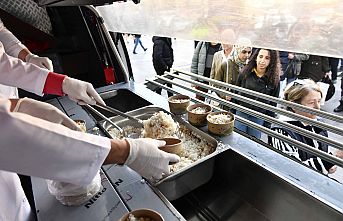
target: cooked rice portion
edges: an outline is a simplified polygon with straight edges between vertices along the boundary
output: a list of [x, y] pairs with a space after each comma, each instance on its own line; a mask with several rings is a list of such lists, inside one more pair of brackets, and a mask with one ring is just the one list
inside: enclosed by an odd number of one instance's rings
[[[176, 137], [182, 140], [184, 147], [184, 151], [179, 162], [170, 166], [170, 169], [172, 173], [176, 172], [181, 169], [210, 154], [215, 150], [207, 141], [201, 138], [198, 134], [193, 131], [189, 130], [186, 126], [180, 125], [172, 119], [170, 115], [160, 111], [144, 122], [144, 128], [137, 128], [130, 126], [123, 127], [124, 135], [135, 133], [139, 133], [140, 137], [160, 138], [167, 137], [166, 134], [170, 137]], [[115, 138], [123, 138], [122, 134], [115, 128], [111, 128], [108, 132]], [[163, 123], [163, 127], [161, 126]]]
[[221, 113], [221, 114], [212, 115], [208, 115], [208, 119], [211, 123], [218, 124], [228, 124], [231, 120], [231, 116], [226, 114]]
[[185, 103], [189, 101], [189, 99], [171, 99], [170, 102], [175, 103]]
[[208, 112], [206, 107], [199, 107], [192, 109], [191, 112], [197, 114], [206, 114], [204, 113]]
[[132, 214], [129, 214], [129, 217], [124, 221], [154, 221], [154, 219], [146, 217], [136, 217]]
[[143, 133], [143, 137], [156, 138], [154, 139], [160, 138], [171, 137], [175, 135], [178, 130], [179, 126], [177, 122], [174, 121], [170, 115], [162, 111], [156, 112], [153, 116], [148, 119], [143, 121], [144, 128]]

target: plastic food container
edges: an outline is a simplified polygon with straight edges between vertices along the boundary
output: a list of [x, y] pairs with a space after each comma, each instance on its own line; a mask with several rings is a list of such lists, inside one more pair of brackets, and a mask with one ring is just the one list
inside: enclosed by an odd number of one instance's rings
[[186, 110], [190, 103], [190, 97], [185, 95], [177, 95], [169, 97], [168, 101], [169, 105], [170, 112], [177, 115], [185, 114], [186, 112]]
[[133, 211], [132, 211], [122, 216], [118, 221], [143, 221], [148, 220], [161, 221], [165, 221], [161, 214], [153, 210], [149, 209], [138, 209]]
[[222, 136], [231, 134], [233, 132], [234, 126], [234, 122], [235, 118], [233, 114], [229, 112], [223, 111], [219, 112], [214, 112], [207, 115], [208, 128], [209, 132], [213, 134]]
[[187, 107], [188, 119], [189, 123], [195, 126], [202, 126], [206, 125], [207, 121], [206, 116], [212, 111], [212, 107], [206, 104], [205, 104], [197, 103], [199, 104], [194, 104]]
[[58, 201], [64, 205], [69, 206], [77, 206], [82, 204], [86, 202], [90, 199], [97, 193], [102, 189], [100, 174], [99, 172], [94, 178], [90, 184], [86, 186], [82, 186], [68, 183], [50, 180], [46, 180], [48, 185], [48, 189], [51, 194], [55, 196]]

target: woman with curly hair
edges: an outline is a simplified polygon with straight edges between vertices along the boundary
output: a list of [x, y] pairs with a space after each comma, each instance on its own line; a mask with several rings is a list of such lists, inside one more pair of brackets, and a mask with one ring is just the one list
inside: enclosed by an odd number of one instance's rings
[[[238, 86], [258, 92], [276, 97], [278, 97], [280, 88], [280, 78], [281, 66], [278, 51], [266, 49], [256, 49], [250, 60], [248, 63], [242, 70], [238, 77], [236, 84]], [[238, 129], [249, 134], [249, 135], [254, 136], [259, 139], [261, 138], [261, 132], [255, 129], [251, 128], [246, 125], [236, 121], [235, 126]], [[254, 104], [241, 101], [239, 101], [239, 104], [250, 109], [272, 116], [276, 113], [255, 106]], [[255, 117], [237, 110], [236, 115], [242, 117], [260, 125], [264, 125], [264, 120]], [[239, 94], [251, 99], [276, 106], [276, 103], [260, 98], [254, 96], [250, 94], [239, 92]]]

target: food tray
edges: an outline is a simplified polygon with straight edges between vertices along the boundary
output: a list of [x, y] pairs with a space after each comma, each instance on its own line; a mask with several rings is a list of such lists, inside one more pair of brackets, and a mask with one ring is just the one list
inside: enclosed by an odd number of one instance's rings
[[[193, 126], [181, 118], [172, 114], [169, 112], [161, 108], [153, 106], [148, 106], [126, 113], [130, 115], [143, 120], [150, 118], [155, 113], [161, 111], [170, 114], [175, 121], [182, 125], [212, 146], [214, 151], [210, 154], [176, 171], [154, 184], [169, 200], [174, 200], [179, 198], [210, 180], [213, 174], [214, 164], [214, 156], [218, 154], [224, 148], [220, 147], [223, 144], [218, 144], [217, 140], [206, 133]], [[130, 126], [137, 127], [142, 127], [137, 122], [126, 119], [120, 116], [117, 116], [109, 118], [120, 127]], [[105, 121], [100, 121], [99, 126], [106, 132], [108, 136], [112, 136], [108, 132], [113, 126]]]

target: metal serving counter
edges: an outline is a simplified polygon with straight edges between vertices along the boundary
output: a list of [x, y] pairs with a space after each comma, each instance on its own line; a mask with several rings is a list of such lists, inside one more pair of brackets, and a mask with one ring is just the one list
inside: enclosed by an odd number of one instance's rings
[[[231, 148], [215, 156], [214, 177], [207, 183], [171, 203], [155, 188], [146, 183], [139, 175], [127, 167], [112, 165], [102, 167], [109, 181], [106, 185], [112, 186], [107, 193], [102, 195], [96, 202], [100, 208], [98, 213], [102, 214], [95, 218], [88, 217], [84, 219], [80, 219], [80, 214], [83, 207], [70, 208], [62, 206], [51, 196], [47, 192], [45, 182], [39, 179], [33, 179], [33, 188], [39, 220], [74, 220], [117, 220], [103, 214], [110, 214], [113, 203], [118, 202], [118, 197], [122, 200], [120, 206], [124, 206], [128, 210], [139, 208], [151, 208], [158, 211], [164, 216], [166, 221], [173, 220], [289, 220], [343, 220], [343, 186], [337, 182], [310, 169], [282, 155], [277, 153], [254, 141], [234, 132], [232, 135], [224, 137], [215, 137], [219, 141], [228, 144]], [[168, 103], [166, 99], [147, 89], [142, 85], [128, 83], [99, 88], [98, 93], [121, 89], [128, 89], [150, 103], [168, 110]], [[97, 125], [93, 118], [79, 106], [70, 101], [67, 96], [49, 101], [54, 105], [64, 111], [73, 119], [82, 119], [86, 121], [88, 133], [93, 133], [92, 128]], [[205, 126], [201, 130], [208, 132]], [[117, 213], [125, 213], [124, 209]], [[47, 217], [50, 213], [56, 215]], [[113, 198], [109, 204], [109, 198]]]

